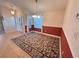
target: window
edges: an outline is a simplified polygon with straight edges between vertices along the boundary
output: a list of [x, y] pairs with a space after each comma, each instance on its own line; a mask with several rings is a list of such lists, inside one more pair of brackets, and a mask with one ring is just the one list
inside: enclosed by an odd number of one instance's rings
[[42, 23], [43, 17], [41, 16], [39, 17], [34, 17], [34, 28], [41, 28], [42, 27]]

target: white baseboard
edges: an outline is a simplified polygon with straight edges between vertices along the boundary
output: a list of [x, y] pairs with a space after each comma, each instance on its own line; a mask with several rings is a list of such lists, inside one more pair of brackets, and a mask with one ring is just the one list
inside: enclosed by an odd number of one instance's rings
[[54, 35], [53, 35], [41, 32], [35, 31], [33, 31], [31, 32], [35, 32], [46, 35], [55, 37], [60, 38], [62, 37]]

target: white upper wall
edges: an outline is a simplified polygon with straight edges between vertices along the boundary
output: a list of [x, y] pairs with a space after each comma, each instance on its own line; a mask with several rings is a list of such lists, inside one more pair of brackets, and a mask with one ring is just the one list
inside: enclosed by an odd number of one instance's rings
[[[8, 17], [12, 16], [10, 12], [11, 10], [11, 9], [5, 6], [0, 5], [0, 15], [5, 16], [3, 17]], [[15, 12], [15, 16], [23, 16], [24, 14], [22, 10], [20, 9], [16, 9]]]
[[1, 8], [0, 12], [2, 16], [7, 17], [11, 16], [10, 11], [10, 9], [4, 6], [0, 6], [0, 10]]
[[5, 32], [9, 32], [16, 31], [16, 26], [14, 25], [15, 26], [12, 25], [14, 22], [11, 24], [11, 20], [14, 19], [15, 22], [15, 18], [13, 17], [21, 16], [23, 16], [23, 24], [24, 26], [23, 27], [25, 32], [25, 27], [24, 27], [27, 23], [26, 19], [27, 21], [27, 15], [23, 13], [24, 12], [20, 9], [16, 9], [15, 11], [15, 15], [13, 16], [12, 16], [10, 12], [11, 10], [11, 9], [5, 6], [0, 5], [0, 15], [4, 17], [3, 23], [5, 31]]
[[67, 40], [69, 44], [71, 51], [73, 55], [73, 57], [79, 57], [79, 19], [76, 18], [76, 14], [79, 13], [79, 0], [69, 0], [69, 2], [66, 12], [63, 25], [63, 29], [65, 34], [67, 38]]
[[47, 26], [56, 27], [61, 27], [62, 25], [62, 24], [64, 17], [64, 12], [66, 11], [62, 10], [64, 11], [54, 11], [50, 12], [50, 11], [43, 14], [43, 26]]

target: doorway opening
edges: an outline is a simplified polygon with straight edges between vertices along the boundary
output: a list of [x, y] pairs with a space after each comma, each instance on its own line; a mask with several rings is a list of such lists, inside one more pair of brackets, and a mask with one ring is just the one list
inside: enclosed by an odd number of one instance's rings
[[34, 15], [32, 16], [28, 16], [27, 19], [27, 29], [28, 33], [30, 31], [35, 31], [42, 32], [42, 27], [43, 17], [42, 16], [38, 16]]

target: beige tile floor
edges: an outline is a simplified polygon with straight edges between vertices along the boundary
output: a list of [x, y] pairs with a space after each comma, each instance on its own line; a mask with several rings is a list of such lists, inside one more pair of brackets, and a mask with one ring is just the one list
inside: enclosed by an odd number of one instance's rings
[[18, 47], [15, 43], [11, 41], [11, 39], [19, 36], [23, 34], [24, 33], [16, 32], [11, 32], [9, 33], [0, 34], [0, 57], [7, 58], [5, 57], [10, 58], [8, 57], [18, 58], [23, 57], [24, 59], [24, 57], [28, 58], [32, 57], [30, 56], [25, 52]]

